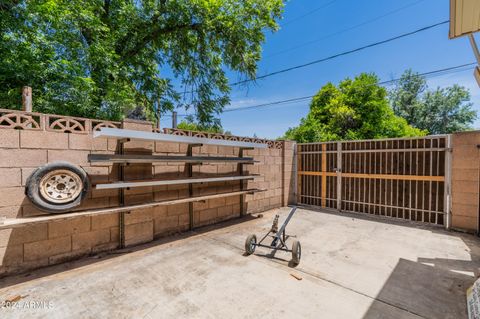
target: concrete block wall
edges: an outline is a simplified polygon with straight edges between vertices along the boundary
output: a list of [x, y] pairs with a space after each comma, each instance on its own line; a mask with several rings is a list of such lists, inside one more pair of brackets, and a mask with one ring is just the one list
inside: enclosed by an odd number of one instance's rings
[[[26, 179], [37, 167], [56, 161], [67, 161], [81, 166], [89, 174], [92, 184], [117, 181], [118, 166], [110, 164], [91, 164], [86, 161], [89, 153], [114, 154], [117, 147], [116, 139], [93, 139], [92, 130], [74, 131], [66, 130], [62, 132], [49, 130], [48, 118], [42, 119], [44, 115], [38, 115], [40, 128], [2, 126], [2, 115], [0, 111], [0, 215], [9, 218], [33, 217], [46, 214], [33, 206], [24, 194]], [[48, 265], [55, 264], [119, 247], [119, 213], [105, 214], [32, 224], [18, 228], [0, 230], [0, 276]], [[245, 188], [266, 188], [265, 192], [244, 196], [244, 207], [248, 214], [286, 205], [293, 200], [293, 142], [284, 142], [283, 148], [254, 149], [245, 152], [245, 156], [252, 156], [260, 162], [253, 165], [244, 165], [245, 174], [262, 174], [260, 178], [245, 183]], [[175, 205], [154, 207], [128, 212], [125, 216], [125, 246], [137, 245], [174, 233], [189, 230], [189, 203]], [[193, 203], [195, 227], [216, 223], [240, 216], [240, 196], [233, 196]], [[187, 171], [184, 163], [159, 163], [125, 166], [125, 180], [187, 178]], [[125, 189], [125, 204], [128, 205], [188, 197], [188, 185], [163, 186]], [[159, 143], [132, 141], [125, 144], [125, 153], [165, 155], [186, 155], [188, 145], [177, 143]], [[119, 190], [99, 190], [91, 189], [84, 203], [75, 210], [87, 210], [119, 206]], [[193, 167], [193, 176], [239, 175], [237, 164], [206, 164]], [[199, 184], [193, 186], [194, 196], [240, 190], [240, 181]], [[194, 148], [193, 153], [210, 156], [238, 156], [239, 148], [206, 145]], [[129, 129], [151, 131], [153, 125], [149, 122], [126, 121], [115, 125]], [[86, 128], [95, 126], [88, 120], [80, 119]]]
[[451, 188], [452, 202], [452, 207], [451, 212], [452, 216], [452, 228], [457, 229], [466, 230], [472, 232], [478, 232], [479, 196], [480, 174], [479, 176], [480, 166], [480, 151], [477, 145], [480, 145], [480, 131], [473, 131], [469, 132], [456, 133], [452, 135], [452, 174], [451, 178], [452, 182]]

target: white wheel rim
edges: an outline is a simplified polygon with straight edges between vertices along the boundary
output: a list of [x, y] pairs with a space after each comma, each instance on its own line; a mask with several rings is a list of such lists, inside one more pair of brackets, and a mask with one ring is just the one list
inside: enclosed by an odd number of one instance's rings
[[43, 198], [55, 204], [62, 204], [70, 202], [79, 196], [83, 188], [83, 183], [80, 177], [72, 171], [66, 170], [55, 170], [45, 175], [40, 181], [40, 192]]

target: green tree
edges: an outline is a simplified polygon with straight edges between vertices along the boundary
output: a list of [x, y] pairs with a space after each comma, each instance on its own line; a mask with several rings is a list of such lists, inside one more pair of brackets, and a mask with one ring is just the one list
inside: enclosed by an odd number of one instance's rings
[[204, 132], [217, 133], [223, 134], [225, 133], [222, 127], [219, 122], [217, 122], [213, 124], [204, 124], [196, 122], [194, 118], [191, 116], [187, 116], [186, 118], [177, 125], [177, 128], [185, 130], [196, 131]]
[[368, 139], [424, 135], [426, 133], [408, 125], [405, 119], [395, 116], [388, 102], [386, 90], [378, 84], [378, 77], [373, 74], [362, 73], [353, 80], [348, 78], [344, 80], [337, 86], [330, 83], [322, 87], [311, 101], [309, 114], [303, 119], [298, 127], [291, 128], [286, 132], [285, 137], [300, 142], [307, 142], [341, 140]]
[[[34, 89], [34, 107], [36, 111], [119, 120], [130, 110], [139, 106], [143, 108], [147, 117], [152, 118], [154, 110], [158, 107], [163, 112], [180, 105], [187, 108], [194, 108], [199, 123], [214, 123], [215, 116], [229, 101], [229, 86], [225, 71], [232, 70], [247, 78], [254, 78], [261, 55], [261, 45], [265, 39], [264, 32], [278, 29], [276, 21], [282, 14], [283, 0], [148, 0], [131, 1], [99, 0], [80, 0], [76, 1], [58, 0], [15, 0], [0, 2], [0, 107], [19, 108], [21, 86], [28, 85]], [[173, 79], [181, 83], [183, 95], [174, 88]]]
[[473, 105], [470, 101], [470, 94], [468, 90], [456, 84], [450, 87], [444, 88], [438, 88], [434, 90], [429, 90], [425, 78], [411, 70], [405, 71], [396, 85], [389, 93], [389, 97], [395, 114], [406, 119], [408, 123], [415, 127], [426, 131], [430, 134], [439, 134], [450, 133], [472, 129], [472, 125], [477, 116], [477, 112], [472, 109]]

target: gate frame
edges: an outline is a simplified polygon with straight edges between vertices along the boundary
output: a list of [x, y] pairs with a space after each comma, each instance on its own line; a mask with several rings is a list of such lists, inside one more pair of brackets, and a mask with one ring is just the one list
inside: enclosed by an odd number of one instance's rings
[[[445, 138], [445, 147], [438, 147], [433, 150], [438, 151], [444, 151], [445, 156], [444, 161], [444, 174], [443, 178], [444, 186], [443, 204], [444, 222], [444, 226], [447, 230], [451, 228], [451, 208], [452, 204], [451, 195], [451, 183], [452, 155], [451, 134], [441, 134], [422, 137], [388, 138], [380, 139], [368, 139], [362, 140], [340, 141], [315, 142], [311, 143], [294, 143], [294, 168], [295, 175], [294, 194], [296, 205], [310, 206], [305, 204], [300, 204], [302, 178], [300, 177], [299, 172], [302, 171], [301, 160], [301, 154], [298, 149], [299, 145], [322, 144], [322, 157], [326, 152], [326, 143], [337, 143], [337, 148], [336, 152], [337, 156], [337, 164], [335, 170], [337, 179], [336, 186], [337, 194], [336, 203], [337, 209], [333, 208], [325, 207], [325, 196], [321, 195], [321, 209], [334, 210], [342, 213], [342, 168], [343, 170], [342, 155], [344, 153], [342, 145], [349, 142], [371, 142], [392, 141], [424, 139]], [[326, 183], [326, 171], [322, 166], [322, 183], [324, 186]], [[397, 152], [412, 150], [403, 148], [405, 149], [396, 149]], [[323, 156], [322, 162], [323, 167], [325, 161]], [[322, 191], [326, 188], [323, 186]], [[404, 219], [411, 221], [411, 219]], [[434, 225], [436, 224], [428, 223]]]

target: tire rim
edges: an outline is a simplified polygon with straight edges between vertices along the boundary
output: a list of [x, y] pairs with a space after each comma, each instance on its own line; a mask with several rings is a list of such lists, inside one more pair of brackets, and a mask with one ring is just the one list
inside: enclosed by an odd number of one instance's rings
[[255, 248], [256, 239], [252, 238], [250, 242], [250, 251], [251, 251], [253, 252]]
[[55, 170], [45, 175], [40, 181], [40, 193], [44, 199], [56, 204], [62, 204], [70, 202], [79, 196], [83, 188], [83, 183], [80, 177], [72, 171], [66, 170]]
[[296, 256], [297, 260], [300, 260], [301, 256], [301, 246], [298, 246], [296, 253]]

